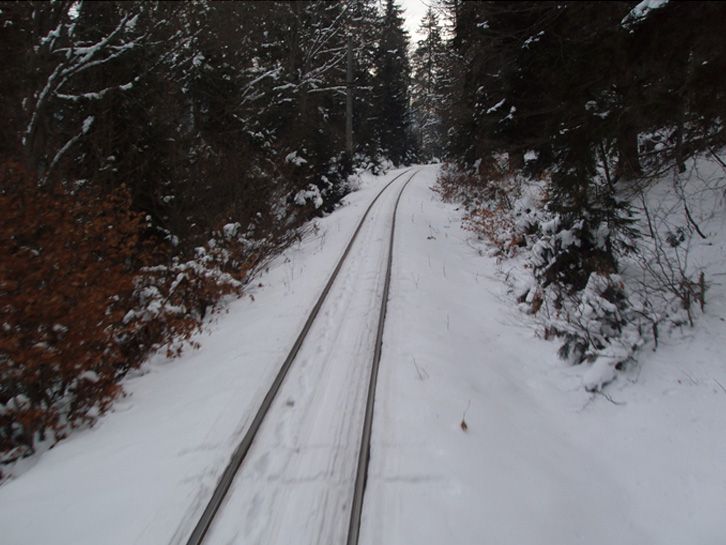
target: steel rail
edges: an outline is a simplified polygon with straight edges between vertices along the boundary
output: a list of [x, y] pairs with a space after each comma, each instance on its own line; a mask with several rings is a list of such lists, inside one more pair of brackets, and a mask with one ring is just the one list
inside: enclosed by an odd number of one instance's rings
[[417, 170], [406, 180], [397, 197], [393, 211], [386, 270], [377, 331], [368, 390], [364, 423], [361, 439], [353, 500], [351, 507], [347, 540], [346, 545], [358, 545], [363, 505], [368, 473], [368, 469], [370, 458], [370, 442], [372, 431], [376, 387], [383, 344], [383, 336], [390, 288], [394, 245], [394, 241], [397, 211], [402, 194], [412, 179], [421, 170]]
[[256, 413], [247, 431], [232, 455], [229, 462], [221, 476], [207, 505], [187, 541], [187, 545], [201, 545], [219, 510], [227, 493], [253, 442], [288, 372], [337, 277], [369, 213], [381, 195], [397, 180], [412, 170], [408, 169], [395, 177], [382, 188], [366, 209], [341, 257], [301, 330]]

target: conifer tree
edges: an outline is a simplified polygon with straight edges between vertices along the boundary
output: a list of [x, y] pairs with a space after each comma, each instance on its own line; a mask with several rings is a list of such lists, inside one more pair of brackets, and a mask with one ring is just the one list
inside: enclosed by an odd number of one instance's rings
[[380, 151], [378, 138], [380, 118], [375, 98], [375, 73], [371, 68], [375, 66], [378, 50], [378, 38], [381, 32], [382, 20], [378, 7], [378, 0], [348, 0], [349, 10], [349, 30], [352, 42], [354, 59], [353, 64], [353, 97], [354, 101], [353, 116], [354, 147], [356, 152], [373, 159], [377, 156]]
[[412, 55], [411, 61], [413, 74], [412, 83], [412, 104], [416, 135], [420, 157], [425, 160], [442, 157], [444, 141], [442, 121], [442, 110], [445, 87], [445, 71], [446, 51], [437, 17], [434, 11], [430, 6], [421, 22], [420, 31], [423, 37], [418, 41], [417, 46]]
[[404, 21], [401, 8], [394, 0], [387, 0], [381, 26], [376, 63], [376, 74], [374, 86], [376, 108], [378, 113], [377, 121], [379, 143], [382, 150], [394, 163], [399, 164], [412, 161], [414, 155], [414, 146], [411, 128], [411, 117], [409, 100], [410, 68], [408, 57], [409, 36], [404, 27]]
[[[671, 3], [591, 2], [464, 2], [449, 0], [447, 9], [454, 24], [452, 45], [460, 61], [449, 69], [454, 88], [447, 96], [450, 155], [460, 162], [483, 169], [506, 157], [512, 171], [547, 172], [551, 181], [548, 208], [558, 211], [563, 230], [578, 224], [582, 241], [574, 262], [567, 265], [583, 282], [590, 270], [615, 270], [617, 265], [611, 238], [597, 243], [594, 234], [603, 224], [611, 234], [627, 228], [629, 222], [617, 197], [617, 184], [639, 177], [649, 161], [651, 170], [663, 168], [663, 162], [683, 168], [685, 157], [726, 143], [722, 122], [726, 93], [722, 71], [726, 61], [726, 48], [717, 28], [726, 14], [723, 4], [712, 2]], [[650, 153], [656, 144], [661, 151]]]

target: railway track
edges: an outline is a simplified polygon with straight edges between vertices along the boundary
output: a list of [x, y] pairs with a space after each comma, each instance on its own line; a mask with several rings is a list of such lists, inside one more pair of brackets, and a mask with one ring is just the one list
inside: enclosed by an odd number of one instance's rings
[[397, 196], [393, 210], [387, 253], [385, 276], [380, 304], [367, 392], [365, 413], [360, 442], [352, 505], [350, 510], [346, 545], [357, 545], [359, 536], [363, 503], [367, 478], [376, 384], [381, 355], [387, 303], [389, 294], [395, 232], [396, 214], [401, 197], [408, 184], [418, 172], [408, 169], [395, 177], [379, 192], [366, 209], [344, 251], [304, 324], [293, 345], [269, 388], [248, 429], [233, 453], [219, 480], [207, 505], [187, 541], [187, 545], [201, 545], [219, 512], [235, 477], [243, 465], [253, 443], [293, 363], [330, 292], [369, 214], [381, 196], [399, 179], [408, 175]]

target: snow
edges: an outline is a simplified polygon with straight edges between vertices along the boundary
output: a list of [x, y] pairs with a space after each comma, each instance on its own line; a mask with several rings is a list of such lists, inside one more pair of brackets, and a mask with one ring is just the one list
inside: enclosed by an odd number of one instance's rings
[[514, 118], [514, 114], [516, 113], [517, 109], [515, 106], [511, 106], [510, 110], [507, 116], [500, 121], [500, 123], [504, 121], [511, 120]]
[[[726, 496], [726, 441], [723, 436], [726, 392], [718, 386], [726, 374], [718, 353], [726, 343], [726, 298], [722, 287], [705, 327], [673, 339], [660, 351], [647, 354], [638, 370], [604, 394], [583, 392], [579, 369], [562, 365], [554, 353], [554, 345], [533, 337], [531, 324], [512, 307], [511, 296], [500, 282], [504, 271], [459, 227], [462, 212], [439, 202], [427, 189], [433, 182], [433, 176], [425, 183], [414, 184], [401, 204], [399, 241], [379, 385], [362, 543], [468, 544], [485, 542], [506, 544], [719, 543], [726, 534], [723, 500]], [[460, 426], [465, 410], [466, 432]]]
[[235, 222], [233, 223], [229, 223], [224, 225], [222, 229], [224, 237], [228, 239], [236, 237], [241, 227], [240, 223]]
[[284, 158], [287, 163], [291, 163], [297, 166], [301, 166], [308, 162], [303, 157], [299, 156], [297, 151], [293, 151]]
[[564, 249], [568, 248], [573, 245], [580, 246], [581, 241], [574, 232], [574, 228], [569, 230], [563, 230], [558, 233], [555, 238], [557, 240], [560, 242], [560, 248]]
[[126, 30], [130, 31], [135, 29], [136, 25], [137, 24], [139, 15], [137, 14], [136, 14], [128, 20], [125, 25]]
[[94, 116], [87, 116], [84, 120], [82, 126], [82, 131], [85, 135], [89, 131], [95, 119]]
[[197, 53], [192, 59], [192, 64], [194, 67], [198, 67], [202, 65], [204, 63], [205, 59], [204, 55], [201, 53]]
[[53, 325], [52, 330], [56, 333], [60, 334], [64, 334], [68, 331], [67, 327], [61, 324], [57, 323]]
[[486, 114], [490, 114], [495, 112], [505, 104], [506, 100], [507, 99], [502, 99], [497, 103], [493, 106], [489, 108], [486, 110]]
[[91, 370], [88, 370], [83, 372], [78, 376], [79, 381], [80, 380], [86, 380], [92, 382], [98, 382], [99, 378], [96, 372], [95, 372]]
[[628, 27], [643, 20], [650, 12], [662, 8], [668, 4], [670, 0], [643, 0], [634, 7], [622, 21], [621, 26]]
[[383, 183], [399, 172], [393, 172], [379, 179], [363, 175], [361, 190], [345, 198], [349, 205], [318, 221], [319, 230], [275, 260], [249, 288], [250, 296], [234, 302], [195, 338], [203, 347], [172, 361], [160, 354], [123, 382], [128, 396], [116, 403], [115, 409], [92, 429], [79, 431], [41, 456], [31, 460], [26, 471], [0, 486], [0, 524], [3, 542], [15, 545], [46, 543], [82, 545], [102, 543], [109, 545], [180, 543], [184, 533], [199, 513], [214, 483], [295, 338], [366, 205]]
[[[723, 501], [726, 496], [726, 374], [721, 359], [726, 340], [726, 288], [713, 284], [700, 326], [664, 337], [658, 352], [644, 354], [641, 365], [600, 393], [583, 390], [581, 367], [566, 367], [555, 355], [556, 345], [536, 337], [530, 319], [515, 308], [500, 266], [461, 224], [463, 210], [442, 202], [432, 190], [438, 167], [430, 166], [415, 177], [402, 197], [398, 216], [392, 282], [378, 388], [361, 544], [550, 544], [574, 545], [720, 543], [726, 534]], [[128, 394], [94, 429], [82, 430], [38, 457], [0, 488], [0, 524], [3, 544], [111, 545], [184, 543], [226, 462], [293, 341], [368, 202], [396, 171], [379, 178], [362, 175], [361, 190], [346, 197], [347, 205], [317, 221], [318, 228], [282, 255], [250, 285], [250, 296], [234, 302], [196, 338], [202, 347], [170, 362], [159, 354], [124, 384]], [[264, 424], [218, 521], [211, 529], [208, 543], [343, 543], [365, 390], [394, 191], [388, 191], [376, 204], [334, 287], [273, 408], [274, 419]], [[715, 237], [713, 250], [724, 256], [724, 240]]]
[[303, 206], [309, 202], [311, 202], [316, 209], [321, 207], [323, 203], [322, 196], [318, 187], [312, 184], [310, 184], [306, 190], [302, 190], [297, 193], [294, 198], [295, 205]]
[[544, 31], [540, 31], [535, 35], [528, 37], [525, 41], [522, 46], [522, 48], [527, 49], [533, 44], [538, 42], [542, 37], [544, 35]]

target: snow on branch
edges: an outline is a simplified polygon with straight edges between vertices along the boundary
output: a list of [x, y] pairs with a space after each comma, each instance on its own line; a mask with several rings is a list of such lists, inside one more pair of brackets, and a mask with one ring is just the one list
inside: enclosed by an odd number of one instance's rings
[[[38, 38], [38, 45], [33, 48], [35, 53], [41, 60], [50, 59], [49, 74], [42, 88], [33, 94], [32, 100], [24, 102], [32, 105], [26, 110], [29, 117], [21, 138], [22, 144], [32, 154], [36, 152], [44, 155], [45, 150], [36, 150], [36, 134], [42, 118], [50, 114], [50, 103], [55, 99], [77, 102], [83, 100], [99, 100], [113, 90], [126, 91], [139, 81], [138, 76], [129, 82], [109, 86], [98, 91], [81, 91], [73, 94], [61, 91], [80, 74], [90, 69], [104, 65], [119, 58], [139, 46], [144, 36], [136, 36], [132, 39], [123, 39], [126, 34], [134, 31], [139, 17], [138, 13], [127, 13], [122, 15], [112, 31], [91, 44], [82, 44], [76, 32], [76, 19], [82, 11], [82, 1], [60, 7], [57, 12], [58, 21], [51, 30]], [[48, 174], [70, 147], [87, 132], [87, 129], [68, 140], [56, 153], [44, 177]]]
[[662, 8], [668, 4], [670, 0], [643, 0], [635, 6], [621, 22], [622, 27], [629, 28], [643, 21], [648, 15], [652, 11]]
[[83, 100], [98, 100], [104, 98], [106, 94], [115, 91], [127, 91], [133, 88], [134, 85], [139, 82], [140, 78], [136, 77], [130, 82], [123, 84], [110, 86], [98, 91], [82, 93], [77, 95], [73, 95], [58, 93], [55, 96], [60, 99], [75, 102]]
[[58, 150], [50, 164], [42, 180], [42, 184], [46, 182], [48, 177], [65, 153], [81, 138], [88, 133], [94, 121], [94, 116], [89, 116], [84, 119], [81, 130], [80, 132], [71, 138]]
[[268, 78], [277, 79], [282, 71], [282, 67], [278, 66], [265, 72], [247, 83], [242, 93], [242, 98], [238, 106], [241, 106], [246, 103], [256, 100], [261, 96], [259, 92], [255, 92], [255, 86], [262, 81]]
[[328, 42], [339, 33], [339, 32], [344, 26], [344, 18], [348, 13], [348, 7], [346, 4], [338, 15], [327, 28], [321, 31], [316, 38], [307, 55], [307, 59], [310, 60], [315, 57]]
[[318, 79], [341, 64], [346, 58], [345, 52], [331, 58], [321, 66], [315, 68], [303, 75], [302, 80], [303, 82], [308, 83], [313, 80]]
[[335, 86], [320, 88], [313, 88], [306, 91], [309, 93], [332, 92], [347, 92], [347, 86], [343, 85], [339, 86]]

